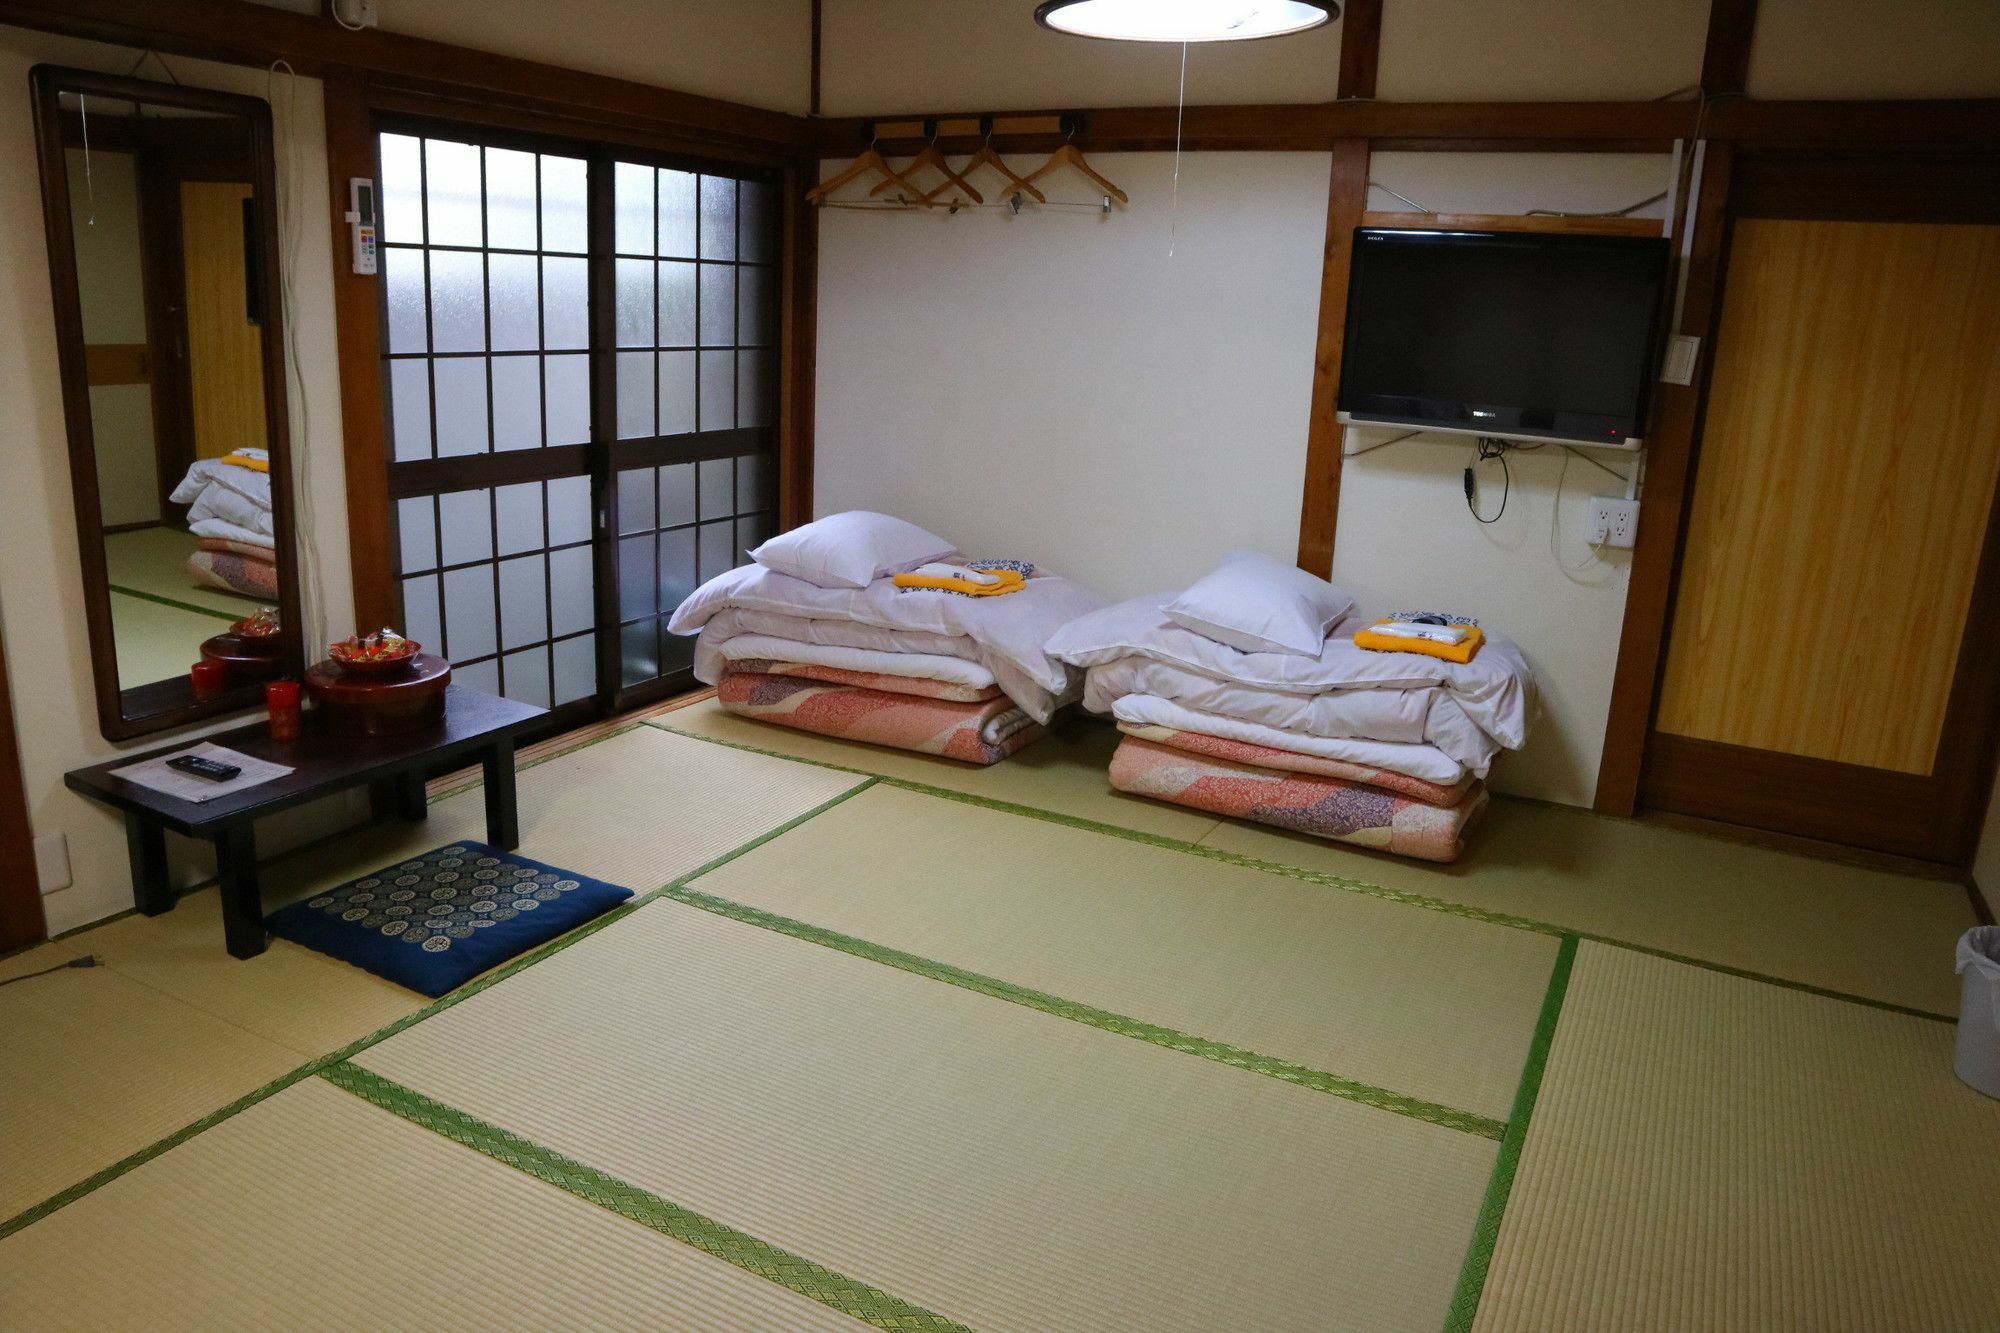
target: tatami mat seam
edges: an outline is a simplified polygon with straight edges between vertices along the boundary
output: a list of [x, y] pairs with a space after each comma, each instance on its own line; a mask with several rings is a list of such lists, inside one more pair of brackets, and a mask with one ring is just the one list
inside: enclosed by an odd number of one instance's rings
[[583, 940], [676, 888], [748, 853], [875, 785], [872, 777], [757, 836], [660, 887], [630, 899], [563, 936], [515, 958], [442, 997], [341, 1048], [311, 1060], [0, 1223], [0, 1240], [34, 1223], [200, 1133], [308, 1077], [349, 1058]]
[[831, 770], [869, 776], [898, 789], [1109, 836], [1387, 901], [1560, 939], [1573, 937], [1749, 980], [1937, 1022], [1956, 1023], [1954, 1016], [1749, 970], [1585, 930], [1378, 885], [1369, 882], [1249, 856], [1227, 850], [906, 779], [871, 774], [866, 770], [684, 731], [654, 720], [642, 724], [690, 739]]
[[663, 891], [664, 898], [742, 923], [1105, 1031], [1319, 1091], [1379, 1110], [1499, 1141], [1507, 1126], [1491, 1118], [1400, 1093], [1329, 1072], [1068, 999], [706, 893], [683, 884]]
[[318, 1070], [318, 1077], [388, 1112], [573, 1195], [872, 1326], [892, 1330], [925, 1329], [965, 1331], [965, 1326], [706, 1216], [345, 1060]]
[[[107, 584], [108, 590], [126, 596], [209, 618], [234, 622], [244, 617], [215, 608], [204, 607], [116, 584]], [[249, 613], [246, 607], [245, 616]]]
[[1579, 941], [1576, 935], [1568, 935], [1562, 941], [1510, 1115], [1449, 1312], [1444, 1333], [1468, 1333], [1475, 1318], [1545, 1072], [1550, 1051], [1567, 994]]

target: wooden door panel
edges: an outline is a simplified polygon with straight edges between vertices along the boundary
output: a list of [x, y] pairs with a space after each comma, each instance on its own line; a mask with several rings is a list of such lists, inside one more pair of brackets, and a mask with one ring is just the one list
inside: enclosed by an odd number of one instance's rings
[[[2000, 466], [2000, 226], [1750, 219], [1734, 223], [1715, 366], [1655, 728], [1668, 736], [1917, 776], [1933, 773]], [[1676, 790], [1687, 791], [1686, 763], [1674, 763]]]
[[262, 369], [262, 334], [248, 307], [246, 232], [243, 209], [252, 192], [246, 183], [185, 181], [180, 186], [188, 366], [196, 458], [216, 458], [247, 445], [260, 446], [266, 437]]

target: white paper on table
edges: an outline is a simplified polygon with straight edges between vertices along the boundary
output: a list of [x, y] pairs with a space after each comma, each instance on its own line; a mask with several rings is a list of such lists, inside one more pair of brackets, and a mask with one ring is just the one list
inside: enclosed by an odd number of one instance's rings
[[[191, 803], [201, 803], [266, 783], [293, 772], [292, 768], [259, 759], [205, 742], [115, 770], [113, 775], [135, 784]], [[218, 782], [183, 773], [168, 767], [168, 760], [192, 755], [239, 767], [242, 771], [234, 778]]]

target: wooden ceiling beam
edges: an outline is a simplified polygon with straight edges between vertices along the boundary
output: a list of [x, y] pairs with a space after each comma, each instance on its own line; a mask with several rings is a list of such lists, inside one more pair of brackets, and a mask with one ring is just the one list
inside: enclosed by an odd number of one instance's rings
[[449, 85], [505, 100], [585, 110], [620, 119], [794, 149], [810, 142], [809, 121], [802, 117], [376, 29], [350, 32], [329, 19], [232, 0], [0, 0], [0, 23], [179, 55], [263, 67], [282, 59], [300, 74], [321, 78], [332, 68], [357, 70], [387, 79]]

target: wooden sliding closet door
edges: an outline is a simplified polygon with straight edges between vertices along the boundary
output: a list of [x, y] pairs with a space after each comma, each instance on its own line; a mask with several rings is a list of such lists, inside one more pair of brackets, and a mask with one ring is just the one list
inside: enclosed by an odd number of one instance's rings
[[[1968, 858], [1990, 775], [2000, 663], [1992, 619], [2000, 603], [1993, 511], [2000, 466], [2000, 213], [1981, 216], [1990, 186], [1955, 195], [1903, 164], [1754, 159], [1738, 167], [1710, 382], [1660, 693], [1641, 792], [1647, 806], [1948, 863]], [[1939, 178], [1961, 177], [1960, 164], [1937, 164]]]

